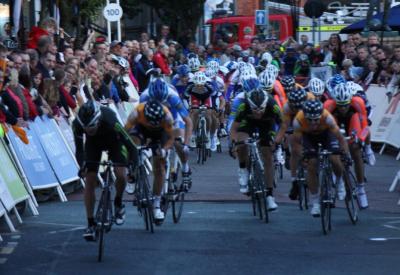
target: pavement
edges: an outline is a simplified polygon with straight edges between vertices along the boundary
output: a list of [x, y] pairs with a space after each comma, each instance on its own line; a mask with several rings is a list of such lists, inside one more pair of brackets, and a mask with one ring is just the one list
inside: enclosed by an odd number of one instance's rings
[[163, 225], [155, 228], [154, 234], [145, 231], [142, 219], [131, 205], [131, 197], [126, 196], [127, 218], [124, 226], [114, 226], [106, 238], [104, 262], [100, 263], [96, 261], [98, 243], [86, 243], [80, 236], [86, 225], [81, 190], [68, 195], [69, 202], [61, 203], [57, 199], [39, 204], [40, 216], [32, 217], [27, 210], [23, 216], [24, 223], [19, 225], [12, 215], [13, 221], [18, 231], [10, 234], [5, 224], [0, 219], [0, 233], [4, 240], [0, 245], [0, 274], [175, 274], [349, 274], [400, 274], [399, 250], [400, 240], [400, 208], [397, 204], [400, 187], [393, 193], [387, 192], [400, 165], [395, 159], [396, 151], [378, 157], [376, 166], [366, 168], [370, 208], [359, 213], [360, 219], [356, 225], [351, 225], [342, 201], [338, 202], [332, 217], [333, 229], [328, 235], [322, 235], [320, 219], [312, 218], [308, 212], [298, 210], [297, 203], [290, 201], [287, 197], [290, 185], [288, 171], [284, 172], [284, 178], [278, 185], [275, 194], [279, 207], [277, 211], [270, 213], [270, 221], [267, 225], [252, 215], [249, 199], [239, 193], [236, 175], [237, 163], [229, 158], [225, 148], [222, 154], [215, 153], [203, 166], [192, 163], [193, 177], [193, 187], [187, 198], [180, 223], [174, 224], [169, 212]]

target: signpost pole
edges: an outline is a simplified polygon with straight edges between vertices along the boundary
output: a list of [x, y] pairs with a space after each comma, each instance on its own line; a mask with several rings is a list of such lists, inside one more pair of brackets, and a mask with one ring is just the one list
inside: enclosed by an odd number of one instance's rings
[[[120, 18], [117, 22], [117, 27], [118, 41], [121, 41], [121, 20]], [[120, 1], [118, 0], [117, 0], [117, 5], [121, 6], [120, 5]]]
[[264, 0], [265, 17], [265, 24], [266, 34], [270, 33], [269, 32], [269, 4], [268, 0]]
[[[108, 43], [111, 43], [111, 23], [108, 19], [107, 22], [107, 27], [108, 39]], [[110, 3], [110, 2], [111, 1], [107, 0], [107, 5], [111, 4]]]

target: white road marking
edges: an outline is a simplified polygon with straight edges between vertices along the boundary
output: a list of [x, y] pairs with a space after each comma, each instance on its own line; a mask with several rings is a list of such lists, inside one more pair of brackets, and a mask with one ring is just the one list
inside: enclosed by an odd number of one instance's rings
[[14, 251], [15, 247], [4, 247], [0, 248], [0, 254], [10, 254]]
[[41, 222], [30, 222], [25, 224], [40, 224], [47, 225], [62, 226], [78, 227], [81, 227], [82, 225], [83, 224], [76, 225], [78, 224], [69, 224], [57, 223]]
[[187, 214], [196, 214], [198, 212], [192, 211], [188, 211]]
[[15, 239], [20, 239], [21, 237], [21, 235], [13, 235], [15, 236], [11, 236], [11, 238], [17, 240]]
[[236, 213], [238, 211], [234, 210], [227, 210], [228, 213]]
[[0, 264], [5, 264], [7, 262], [7, 258], [0, 258]]
[[85, 229], [85, 227], [83, 226], [79, 226], [81, 227], [69, 228], [70, 229], [57, 230], [48, 232], [48, 234], [53, 234], [65, 232], [75, 231]]
[[386, 224], [382, 226], [384, 226], [384, 227], [393, 229], [398, 230], [400, 230], [400, 227], [390, 225]]
[[393, 237], [392, 239], [392, 237], [386, 238], [376, 237], [378, 238], [369, 238], [369, 240], [374, 241], [381, 241], [396, 240], [400, 240], [400, 238]]

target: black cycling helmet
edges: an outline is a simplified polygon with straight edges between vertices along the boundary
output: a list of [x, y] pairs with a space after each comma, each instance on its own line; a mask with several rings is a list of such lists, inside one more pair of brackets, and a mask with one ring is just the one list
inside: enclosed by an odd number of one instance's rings
[[298, 89], [293, 91], [288, 95], [289, 104], [298, 108], [300, 108], [305, 100], [307, 99], [307, 94], [306, 90], [302, 89]]
[[282, 87], [284, 88], [285, 92], [289, 93], [295, 89], [295, 79], [291, 76], [283, 76], [281, 80]]
[[144, 107], [144, 115], [148, 122], [153, 125], [156, 126], [160, 124], [165, 115], [162, 104], [160, 102], [153, 100], [151, 100], [146, 103]]
[[246, 94], [246, 99], [251, 109], [264, 109], [266, 106], [268, 102], [268, 94], [261, 88], [256, 88]]
[[305, 118], [310, 119], [317, 119], [321, 117], [323, 110], [323, 105], [321, 101], [317, 100], [306, 100], [303, 105], [303, 110]]
[[77, 119], [79, 123], [83, 128], [92, 127], [96, 126], [100, 120], [101, 114], [101, 110], [99, 105], [93, 100], [89, 100], [81, 106], [78, 112]]

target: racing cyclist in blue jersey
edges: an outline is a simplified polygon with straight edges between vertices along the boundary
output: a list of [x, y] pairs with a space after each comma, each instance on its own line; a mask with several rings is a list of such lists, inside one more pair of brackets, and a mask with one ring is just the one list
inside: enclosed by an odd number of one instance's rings
[[184, 64], [185, 65], [180, 65], [177, 69], [177, 74], [172, 78], [171, 83], [175, 88], [181, 98], [189, 83], [189, 81], [193, 76], [188, 65]]
[[188, 160], [190, 138], [192, 134], [193, 124], [188, 111], [184, 105], [180, 97], [172, 85], [170, 85], [160, 76], [156, 72], [150, 81], [148, 88], [140, 95], [140, 103], [146, 102], [150, 100], [154, 100], [158, 101], [167, 107], [171, 111], [174, 121], [174, 128], [173, 132], [175, 137], [175, 148], [182, 164], [182, 175], [183, 183], [190, 188], [191, 184], [191, 172]]

